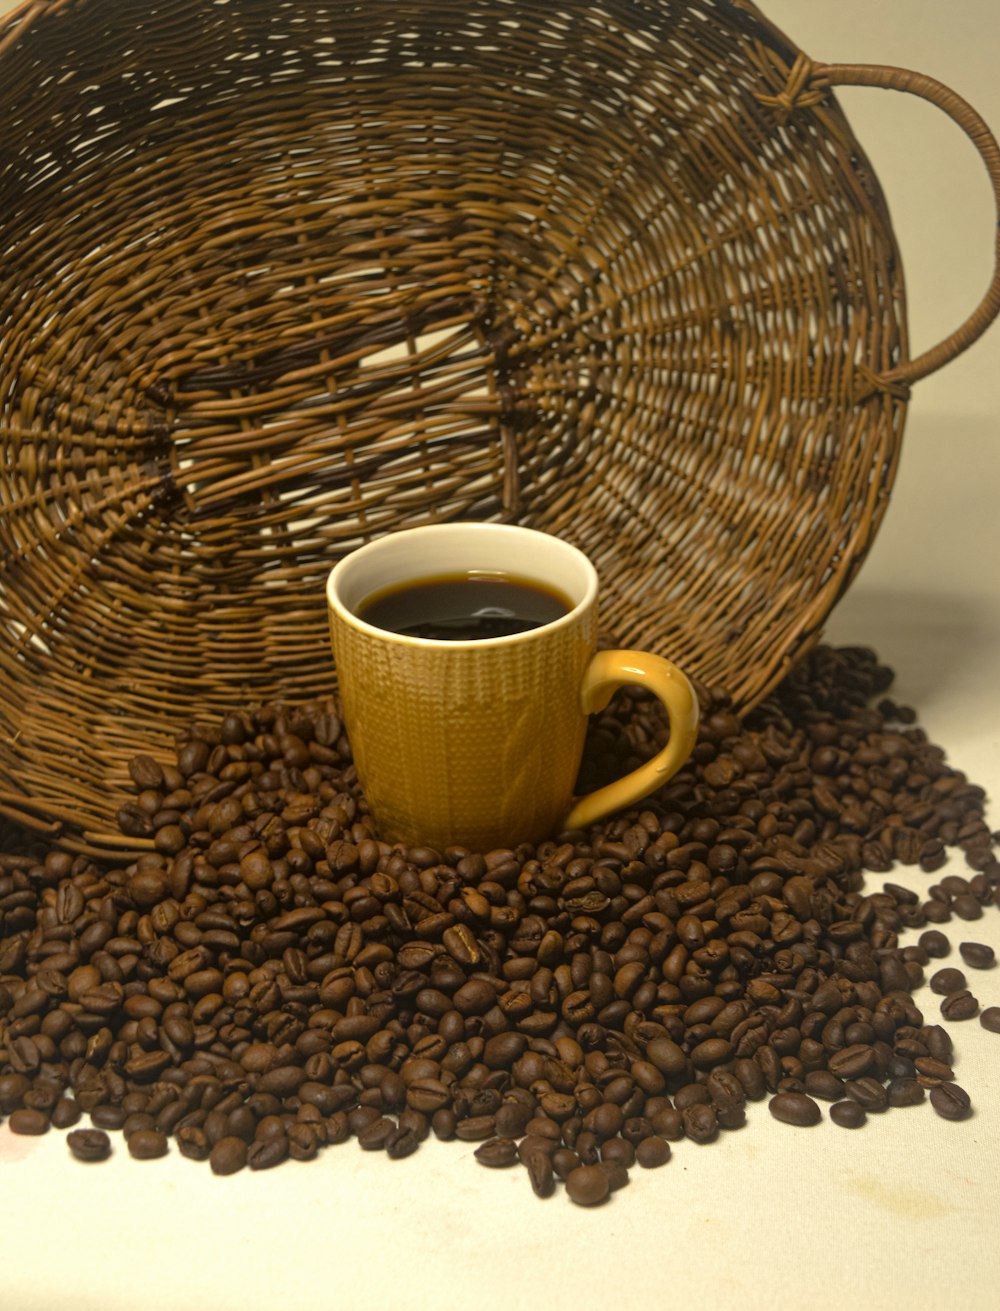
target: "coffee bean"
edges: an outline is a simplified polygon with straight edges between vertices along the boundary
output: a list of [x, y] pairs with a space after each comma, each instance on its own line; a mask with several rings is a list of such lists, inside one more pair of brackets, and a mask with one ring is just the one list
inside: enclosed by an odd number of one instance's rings
[[[536, 1147], [521, 1155], [521, 1159], [528, 1173], [532, 1188], [536, 1195], [543, 1198], [551, 1195], [555, 1188], [554, 1173], [551, 1154], [547, 1151]], [[607, 1187], [606, 1176], [605, 1187]]]
[[979, 1002], [967, 989], [949, 993], [943, 1000], [940, 1007], [942, 1015], [950, 1021], [971, 1019], [979, 1013]]
[[66, 1139], [68, 1147], [75, 1159], [85, 1162], [104, 1161], [111, 1153], [111, 1142], [109, 1137], [104, 1131], [93, 1129], [80, 1129], [69, 1132]]
[[609, 1192], [616, 1192], [630, 1182], [629, 1169], [619, 1161], [603, 1161], [598, 1162], [598, 1168], [604, 1172], [608, 1182]]
[[[69, 1126], [83, 1110], [141, 1147], [144, 1135], [176, 1138], [181, 1154], [232, 1169], [308, 1159], [353, 1133], [399, 1160], [432, 1131], [511, 1158], [510, 1141], [542, 1196], [578, 1169], [599, 1167], [612, 1191], [630, 1169], [686, 1135], [701, 1144], [745, 1123], [745, 1103], [767, 1096], [881, 1107], [913, 1104], [929, 1088], [953, 1083], [952, 1045], [943, 1026], [926, 1025], [910, 998], [930, 960], [949, 952], [947, 937], [924, 925], [977, 916], [993, 899], [1000, 875], [982, 815], [983, 797], [919, 733], [907, 734], [899, 706], [869, 707], [888, 679], [870, 652], [814, 649], [742, 724], [714, 692], [705, 692], [699, 744], [665, 801], [560, 840], [487, 852], [390, 847], [373, 831], [338, 714], [332, 707], [257, 707], [185, 734], [173, 765], [146, 755], [131, 767], [137, 791], [120, 818], [152, 848], [119, 866], [53, 852], [0, 866], [0, 1051], [0, 1114], [23, 1112]], [[584, 759], [596, 785], [626, 771], [636, 742], [662, 742], [666, 726], [654, 701], [625, 699], [591, 722], [601, 748]], [[866, 896], [860, 873], [902, 862], [939, 870], [959, 843], [975, 876], [944, 875], [923, 899], [898, 883]], [[978, 1004], [941, 992], [952, 1018]], [[922, 928], [919, 946], [899, 947], [897, 934]], [[961, 949], [975, 969], [978, 943]]]
[[784, 1092], [775, 1095], [768, 1101], [768, 1108], [774, 1118], [788, 1124], [803, 1127], [817, 1125], [822, 1117], [819, 1106], [806, 1093]]
[[106, 1129], [120, 1130], [123, 1126], [127, 1117], [122, 1107], [109, 1103], [100, 1103], [90, 1109], [90, 1118], [95, 1127]]
[[934, 973], [929, 980], [931, 990], [940, 995], [945, 995], [964, 989], [966, 985], [966, 978], [962, 971], [951, 967], [947, 967]]
[[929, 1055], [938, 1061], [950, 1062], [953, 1054], [953, 1043], [950, 1033], [942, 1025], [935, 1024], [931, 1025], [924, 1025], [919, 1032], [919, 1039], [925, 1046]]
[[971, 1112], [971, 1101], [967, 1092], [955, 1083], [945, 1082], [930, 1089], [929, 1100], [937, 1114], [949, 1120], [958, 1120], [966, 1118]]
[[276, 1167], [288, 1159], [290, 1152], [290, 1145], [287, 1133], [282, 1132], [260, 1139], [255, 1139], [246, 1146], [246, 1163], [253, 1172]]
[[804, 1080], [804, 1091], [813, 1098], [817, 1097], [833, 1102], [841, 1099], [844, 1094], [844, 1086], [843, 1081], [830, 1072], [823, 1070], [816, 1070], [807, 1073]]
[[980, 1015], [980, 1022], [983, 1027], [992, 1032], [1000, 1033], [1000, 1007], [992, 1006], [984, 1009]]
[[80, 1120], [82, 1113], [80, 1106], [72, 1097], [63, 1096], [56, 1102], [51, 1114], [51, 1122], [54, 1127], [60, 1129], [69, 1129]]
[[517, 1145], [513, 1138], [495, 1137], [482, 1143], [474, 1152], [474, 1157], [480, 1164], [492, 1168], [504, 1168], [518, 1162]]
[[712, 1142], [717, 1137], [718, 1129], [718, 1116], [714, 1106], [696, 1103], [686, 1108], [682, 1113], [685, 1132], [688, 1138], [697, 1143], [702, 1144]]
[[616, 1162], [628, 1169], [632, 1167], [636, 1160], [636, 1148], [628, 1139], [621, 1137], [607, 1139], [600, 1145], [600, 1156], [602, 1162]]
[[982, 906], [976, 897], [968, 893], [964, 893], [955, 897], [952, 903], [953, 912], [964, 920], [970, 921], [980, 919], [983, 913]]
[[599, 1165], [581, 1165], [570, 1172], [565, 1181], [566, 1192], [570, 1199], [579, 1205], [590, 1206], [603, 1202], [611, 1191], [608, 1176]]
[[844, 1090], [849, 1098], [855, 1101], [869, 1113], [885, 1110], [889, 1104], [889, 1098], [887, 1089], [879, 1080], [870, 1076], [866, 1076], [853, 1080], [845, 1081]]
[[918, 939], [918, 943], [927, 953], [931, 957], [941, 958], [949, 954], [951, 947], [949, 940], [941, 931], [932, 929], [922, 933]]
[[829, 1109], [829, 1115], [833, 1123], [843, 1128], [859, 1128], [865, 1124], [867, 1117], [865, 1109], [856, 1100], [845, 1100], [833, 1103]]
[[635, 1160], [642, 1167], [647, 1169], [660, 1167], [669, 1161], [671, 1154], [671, 1148], [669, 1142], [664, 1138], [658, 1135], [650, 1135], [639, 1142], [635, 1149]]
[[951, 1081], [954, 1077], [954, 1073], [950, 1065], [931, 1056], [917, 1057], [914, 1062], [915, 1070], [919, 1076], [923, 1076], [923, 1080]]
[[971, 967], [977, 969], [989, 969], [995, 964], [995, 951], [990, 945], [974, 942], [961, 942], [958, 947], [964, 962]]
[[872, 1045], [864, 1043], [855, 1043], [834, 1052], [828, 1059], [829, 1072], [839, 1079], [858, 1078], [871, 1070], [875, 1062], [875, 1054]]
[[918, 1105], [925, 1100], [925, 1089], [916, 1078], [901, 1077], [890, 1080], [887, 1090], [889, 1106], [898, 1107]]
[[244, 1168], [248, 1159], [248, 1146], [242, 1139], [232, 1136], [222, 1137], [212, 1148], [209, 1159], [212, 1172], [217, 1175], [228, 1175], [233, 1174]]
[[141, 1160], [156, 1159], [167, 1154], [169, 1147], [167, 1136], [155, 1129], [139, 1129], [127, 1139], [128, 1152], [133, 1158]]
[[46, 1134], [50, 1127], [50, 1118], [39, 1110], [27, 1108], [20, 1108], [11, 1112], [8, 1123], [11, 1132], [15, 1134], [36, 1136]]
[[196, 1126], [179, 1126], [175, 1135], [178, 1147], [182, 1155], [190, 1159], [201, 1161], [209, 1158], [212, 1146], [203, 1130]]

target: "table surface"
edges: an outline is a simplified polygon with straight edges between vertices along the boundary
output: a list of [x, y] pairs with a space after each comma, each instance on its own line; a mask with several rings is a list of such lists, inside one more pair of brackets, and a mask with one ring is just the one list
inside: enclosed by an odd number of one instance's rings
[[[950, 1025], [957, 1049], [957, 1078], [974, 1098], [974, 1117], [958, 1125], [939, 1119], [927, 1105], [874, 1118], [857, 1134], [825, 1122], [809, 1131], [778, 1125], [761, 1102], [750, 1107], [747, 1127], [708, 1147], [682, 1141], [662, 1171], [633, 1171], [630, 1186], [594, 1211], [573, 1207], [561, 1194], [543, 1203], [532, 1196], [524, 1171], [485, 1171], [472, 1160], [474, 1145], [429, 1143], [399, 1164], [347, 1144], [312, 1163], [219, 1179], [175, 1153], [158, 1163], [133, 1162], [121, 1144], [108, 1164], [89, 1168], [71, 1161], [61, 1133], [30, 1140], [0, 1130], [0, 1311], [76, 1311], [204, 1306], [245, 1311], [278, 1305], [493, 1308], [524, 1300], [549, 1308], [691, 1301], [707, 1307], [840, 1309], [848, 1298], [867, 1309], [996, 1305], [999, 1270], [995, 1209], [1000, 1199], [1000, 1038], [973, 1021]], [[881, 534], [859, 577], [828, 622], [827, 641], [870, 645], [898, 672], [894, 696], [915, 706], [929, 735], [972, 780], [1000, 793], [1000, 720], [995, 670], [1000, 628], [1000, 537], [996, 495], [1000, 482], [1000, 328], [913, 393], [899, 478]], [[843, 104], [887, 191], [907, 271], [913, 352], [931, 345], [967, 313], [990, 277], [993, 218], [979, 163], [950, 123], [910, 98], [874, 92], [842, 92]], [[993, 0], [845, 0], [835, 6], [769, 0], [762, 7], [804, 50], [823, 60], [890, 62], [918, 68], [949, 82], [1000, 128], [995, 58], [1000, 44], [1000, 6]], [[950, 925], [952, 942], [972, 937], [1000, 949], [1000, 913], [990, 910], [979, 923]], [[1000, 1003], [1000, 966], [971, 980], [984, 1005]], [[936, 1000], [925, 985], [915, 996], [930, 1020], [938, 1018]], [[892, 877], [916, 889], [928, 880], [902, 871]]]

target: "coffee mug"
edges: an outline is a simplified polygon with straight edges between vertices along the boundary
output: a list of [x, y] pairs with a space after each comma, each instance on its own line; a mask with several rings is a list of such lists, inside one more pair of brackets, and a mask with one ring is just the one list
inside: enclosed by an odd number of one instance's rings
[[[647, 796], [680, 769], [694, 748], [699, 704], [687, 677], [668, 660], [647, 652], [596, 649], [598, 625], [598, 575], [586, 555], [563, 539], [528, 528], [502, 524], [455, 522], [397, 531], [374, 540], [345, 556], [329, 573], [327, 593], [332, 643], [343, 715], [359, 776], [380, 836], [387, 841], [484, 851], [584, 827]], [[456, 640], [389, 630], [364, 617], [373, 600], [428, 581], [466, 577], [516, 579], [556, 599], [558, 615], [524, 631]], [[623, 778], [582, 797], [573, 798], [589, 714], [604, 709], [617, 687], [636, 684], [649, 688], [666, 706], [670, 724], [669, 742], [653, 758]]]

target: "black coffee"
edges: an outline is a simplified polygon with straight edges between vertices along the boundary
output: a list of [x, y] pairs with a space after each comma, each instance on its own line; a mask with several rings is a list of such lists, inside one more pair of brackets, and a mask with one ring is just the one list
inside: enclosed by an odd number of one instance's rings
[[370, 624], [401, 635], [436, 640], [467, 641], [509, 636], [545, 625], [568, 613], [572, 606], [563, 595], [539, 582], [501, 573], [455, 573], [392, 586], [368, 596], [357, 609], [358, 616]]

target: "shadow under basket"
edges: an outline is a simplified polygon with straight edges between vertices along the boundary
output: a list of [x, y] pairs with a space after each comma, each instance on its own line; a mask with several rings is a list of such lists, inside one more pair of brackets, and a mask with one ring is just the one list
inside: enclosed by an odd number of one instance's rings
[[138, 845], [114, 832], [129, 757], [139, 750], [165, 755], [190, 720], [270, 700], [307, 701], [335, 689], [323, 590], [328, 569], [349, 549], [392, 529], [454, 518], [516, 521], [564, 536], [590, 554], [603, 580], [602, 629], [618, 643], [656, 650], [751, 707], [810, 645], [864, 557], [886, 508], [897, 466], [909, 385], [970, 345], [1000, 308], [997, 280], [968, 321], [932, 352], [909, 359], [900, 262], [883, 195], [831, 89], [858, 84], [910, 91], [936, 103], [970, 134], [1000, 192], [1000, 155], [981, 118], [943, 85], [905, 70], [812, 62], [747, 0], [484, 0], [301, 4], [270, 0], [30, 0], [0, 25], [0, 816], [75, 850], [117, 852]]

